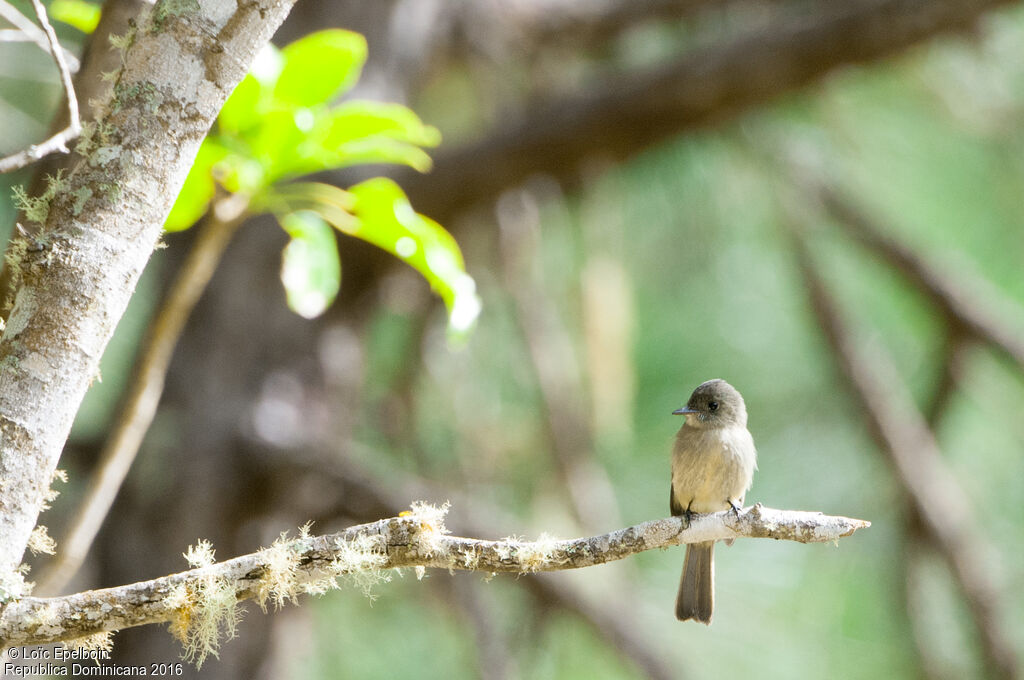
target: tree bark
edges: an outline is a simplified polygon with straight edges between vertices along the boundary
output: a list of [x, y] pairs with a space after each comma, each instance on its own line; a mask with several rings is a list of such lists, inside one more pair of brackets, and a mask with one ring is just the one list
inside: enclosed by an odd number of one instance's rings
[[[10, 243], [6, 262], [17, 285], [0, 348], [0, 553], [0, 576], [8, 578], [16, 570], [49, 490], [49, 484], [74, 417], [89, 384], [96, 376], [100, 357], [162, 232], [163, 223], [194, 159], [199, 146], [228, 95], [246, 73], [251, 60], [285, 18], [294, 0], [262, 0], [241, 4], [226, 0], [203, 2], [160, 2], [142, 15], [124, 40], [123, 63], [111, 92], [96, 104], [100, 114], [71, 170], [50, 182], [50, 191], [38, 198], [29, 214], [38, 225]], [[0, 596], [17, 595], [9, 585]]]

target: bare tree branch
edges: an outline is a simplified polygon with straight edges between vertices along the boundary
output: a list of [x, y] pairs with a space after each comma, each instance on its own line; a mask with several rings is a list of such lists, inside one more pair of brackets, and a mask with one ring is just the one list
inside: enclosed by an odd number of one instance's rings
[[713, 123], [756, 106], [816, 80], [840, 66], [884, 58], [937, 34], [969, 26], [987, 10], [1006, 4], [1009, 0], [861, 0], [840, 3], [822, 2], [799, 17], [783, 17], [766, 28], [737, 37], [723, 45], [697, 50], [647, 72], [628, 74], [586, 94], [534, 105], [519, 119], [503, 120], [498, 131], [477, 143], [438, 153], [433, 171], [425, 176], [403, 171], [399, 181], [418, 210], [448, 224], [458, 211], [493, 198], [535, 174], [548, 174], [570, 183], [577, 179], [580, 163], [594, 156], [607, 160], [621, 160], [683, 131]]
[[33, 237], [15, 238], [8, 247], [7, 263], [19, 282], [0, 345], [0, 466], [0, 508], [0, 600], [18, 595], [16, 570], [48, 494], [48, 486], [75, 415], [106, 346], [162, 230], [162, 226], [203, 139], [225, 99], [246, 72], [251, 61], [289, 11], [293, 0], [257, 0], [239, 5], [231, 0], [213, 0], [200, 4], [157, 2], [125, 39], [124, 61], [111, 94], [99, 103], [101, 114], [88, 149], [83, 148], [83, 159], [70, 172], [51, 179], [48, 193], [33, 198], [34, 217], [42, 229]]
[[598, 45], [640, 23], [660, 19], [679, 19], [713, 7], [730, 4], [731, 0], [503, 0], [495, 2], [475, 2], [450, 13], [449, 23], [455, 24], [447, 29], [455, 33], [449, 49], [458, 50], [470, 49], [490, 54], [498, 51], [514, 49], [519, 54], [532, 52], [542, 45]]
[[930, 261], [888, 234], [892, 231], [884, 228], [842, 195], [831, 185], [818, 181], [814, 186], [823, 204], [847, 233], [899, 272], [938, 307], [954, 327], [962, 330], [974, 338], [989, 344], [1015, 362], [1020, 370], [1024, 371], [1024, 310], [994, 288], [991, 283], [962, 269], [951, 271], [949, 266], [943, 267]]
[[[51, 44], [45, 32], [36, 26], [15, 7], [6, 0], [0, 0], [0, 16], [15, 26], [17, 30], [26, 40], [34, 43], [46, 52], [51, 53]], [[78, 58], [70, 51], [62, 48], [63, 55], [70, 68], [71, 72], [77, 72], [80, 66]]]
[[921, 523], [923, 530], [949, 565], [961, 587], [980, 633], [988, 664], [999, 677], [1017, 678], [1016, 652], [1005, 626], [1001, 602], [1005, 601], [1000, 585], [998, 552], [985, 538], [966, 495], [945, 463], [935, 438], [889, 358], [879, 348], [869, 353], [857, 343], [815, 267], [806, 245], [800, 237], [795, 236], [792, 240], [812, 309], [881, 450], [885, 452]]
[[743, 537], [788, 540], [804, 543], [833, 542], [871, 524], [867, 521], [812, 512], [774, 510], [757, 505], [737, 513], [730, 511], [694, 517], [688, 529], [683, 518], [673, 517], [650, 521], [597, 536], [567, 540], [542, 539], [532, 543], [515, 539], [489, 540], [448, 536], [443, 523], [443, 509], [420, 507], [408, 516], [386, 519], [325, 536], [301, 538], [218, 564], [143, 582], [55, 598], [26, 597], [9, 603], [0, 615], [0, 639], [4, 647], [46, 643], [147, 624], [176, 620], [184, 607], [190, 617], [205, 605], [200, 599], [187, 599], [188, 594], [200, 593], [213, 582], [232, 591], [236, 599], [290, 600], [306, 588], [319, 593], [345, 574], [402, 567], [427, 567], [454, 570], [523, 574], [590, 567], [645, 551], [689, 543]]
[[[49, 51], [55, 60], [65, 92], [69, 118], [68, 126], [47, 140], [22, 151], [0, 159], [0, 173], [8, 172], [26, 166], [35, 161], [54, 152], [68, 153], [67, 144], [78, 137], [81, 132], [81, 122], [71, 74], [62, 48], [48, 19], [45, 8], [40, 0], [31, 0], [44, 33]], [[0, 0], [0, 6], [6, 5], [5, 0]]]

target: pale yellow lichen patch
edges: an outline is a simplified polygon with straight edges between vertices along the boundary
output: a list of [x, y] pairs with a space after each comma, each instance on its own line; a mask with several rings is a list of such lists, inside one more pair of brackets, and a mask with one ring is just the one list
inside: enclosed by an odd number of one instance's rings
[[44, 554], [54, 555], [56, 551], [56, 543], [54, 539], [48, 535], [47, 527], [43, 525], [38, 525], [33, 530], [30, 535], [27, 546], [33, 555]]
[[649, 538], [648, 543], [659, 544], [667, 542], [672, 538], [679, 534], [679, 524], [677, 520], [662, 520], [654, 523], [645, 533]]
[[560, 540], [543, 532], [536, 541], [518, 544], [516, 554], [520, 563], [522, 572], [536, 572], [552, 562], [555, 551]]
[[440, 506], [421, 501], [411, 503], [411, 511], [408, 516], [418, 522], [420, 530], [418, 535], [420, 548], [425, 554], [439, 556], [445, 554], [447, 549], [442, 540], [444, 536], [451, 533], [443, 523], [450, 508], [450, 503], [446, 502]]
[[513, 560], [519, 545], [523, 542], [522, 538], [515, 535], [511, 535], [506, 537], [496, 544], [494, 549], [500, 560], [505, 561]]
[[35, 584], [25, 579], [30, 567], [25, 564], [21, 564], [14, 570], [4, 574], [0, 574], [0, 603], [7, 602], [30, 594]]
[[21, 361], [19, 365], [22, 370], [32, 375], [43, 382], [50, 382], [54, 377], [54, 369], [45, 356], [38, 352], [30, 352]]
[[[217, 657], [221, 640], [235, 637], [237, 624], [241, 615], [234, 586], [224, 578], [211, 573], [200, 575], [191, 582], [179, 584], [172, 588], [164, 600], [164, 605], [175, 613], [170, 628], [171, 633], [181, 642], [184, 648], [182, 658], [195, 664], [198, 670], [209, 655]], [[211, 566], [214, 562], [214, 551], [210, 542], [200, 538], [196, 546], [190, 546], [184, 556], [191, 566], [198, 568]]]
[[[281, 609], [290, 598], [293, 602], [297, 595], [296, 586], [297, 568], [300, 561], [300, 555], [294, 542], [288, 539], [287, 532], [282, 532], [270, 547], [258, 551], [259, 558], [264, 566], [264, 572], [256, 587], [256, 600], [263, 611], [267, 612], [267, 601], [272, 600], [275, 609]], [[308, 524], [299, 531], [305, 530], [308, 536]]]
[[[52, 503], [60, 494], [60, 492], [50, 487], [45, 494], [42, 509], [43, 511], [50, 509]], [[51, 481], [51, 484], [57, 481], [67, 483], [68, 479], [66, 471], [59, 469], [54, 471]]]
[[35, 635], [44, 636], [59, 635], [64, 632], [61, 617], [56, 606], [47, 604], [34, 611], [27, 621], [26, 619], [25, 625], [30, 625], [35, 628]]
[[370, 534], [361, 534], [354, 539], [338, 543], [336, 549], [336, 557], [332, 564], [332, 569], [337, 575], [344, 576], [355, 586], [361, 589], [366, 597], [372, 600], [376, 597], [372, 590], [377, 584], [390, 582], [392, 576], [381, 568], [387, 563], [386, 547], [383, 536]]

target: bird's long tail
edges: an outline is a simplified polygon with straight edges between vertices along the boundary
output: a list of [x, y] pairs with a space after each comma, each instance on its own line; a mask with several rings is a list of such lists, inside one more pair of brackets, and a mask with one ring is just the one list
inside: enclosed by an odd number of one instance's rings
[[713, 542], [688, 544], [676, 605], [676, 615], [679, 620], [692, 619], [709, 625], [712, 619], [714, 600], [714, 579]]

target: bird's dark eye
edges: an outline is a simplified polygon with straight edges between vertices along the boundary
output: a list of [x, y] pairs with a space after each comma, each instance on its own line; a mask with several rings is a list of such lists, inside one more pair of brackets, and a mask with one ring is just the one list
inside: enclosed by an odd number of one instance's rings
[[715, 411], [719, 408], [719, 403], [716, 401], [711, 401], [708, 403], [708, 407], [710, 411]]

